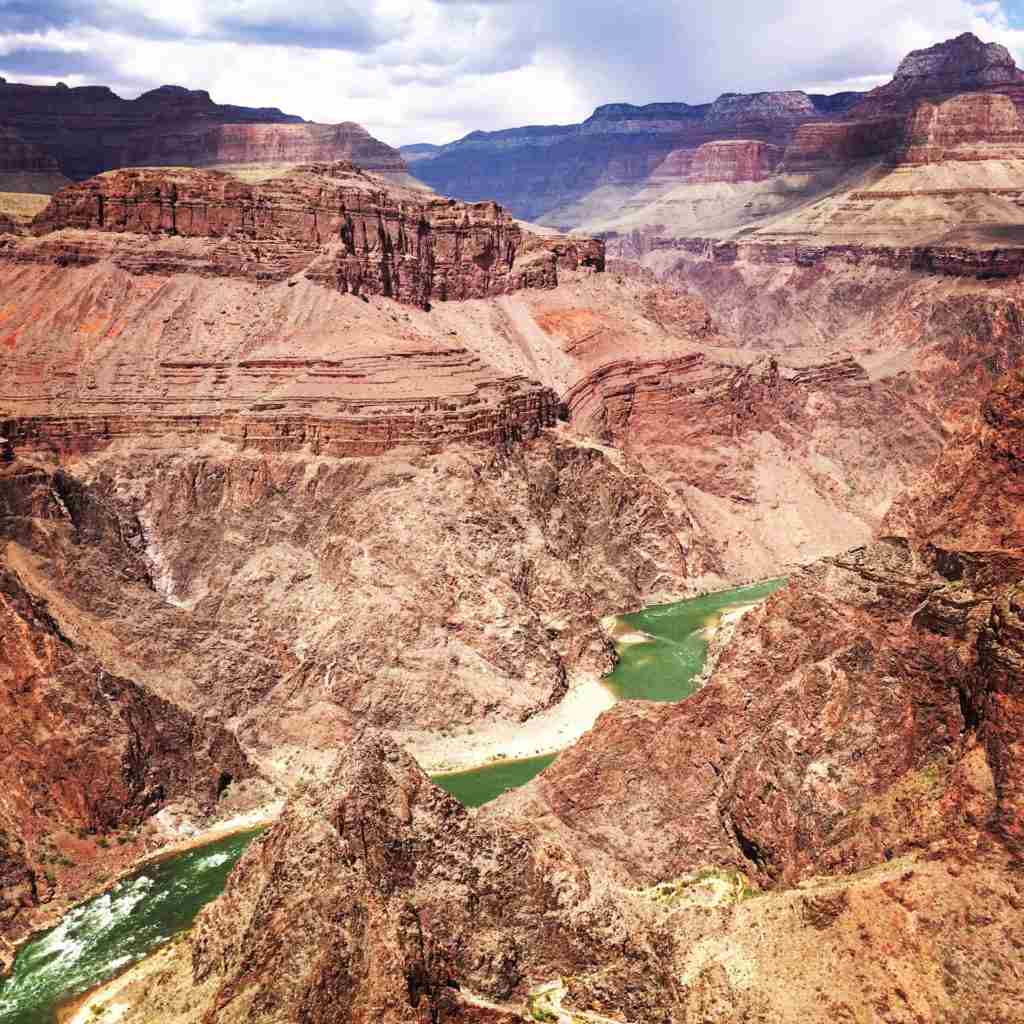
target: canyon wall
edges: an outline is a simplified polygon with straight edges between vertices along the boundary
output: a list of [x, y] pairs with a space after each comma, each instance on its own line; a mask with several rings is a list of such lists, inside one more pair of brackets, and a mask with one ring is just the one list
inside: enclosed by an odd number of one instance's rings
[[600, 208], [612, 210], [651, 178], [671, 154], [682, 151], [688, 158], [706, 143], [727, 140], [746, 140], [784, 147], [799, 124], [825, 120], [856, 98], [853, 94], [835, 98], [789, 93], [725, 94], [712, 104], [659, 103], [638, 107], [627, 104], [610, 104], [597, 108], [591, 117], [578, 125], [525, 127], [494, 132], [477, 132], [435, 150], [414, 149], [416, 176], [438, 191], [468, 199], [494, 198], [523, 218], [556, 225], [576, 226], [581, 218], [572, 210], [592, 193], [603, 196]]
[[[279, 822], [246, 852], [221, 898], [205, 910], [158, 978], [137, 982], [124, 1019], [133, 1024], [158, 1005], [167, 1015], [198, 1003], [209, 1021], [346, 1020], [499, 1022], [565, 1016], [592, 1024], [624, 1019], [658, 1022], [733, 1019], [833, 1021], [881, 1014], [895, 1020], [1012, 1020], [1022, 994], [1016, 963], [1023, 927], [1018, 888], [1020, 848], [1019, 664], [1024, 634], [1019, 628], [1020, 551], [1020, 421], [1024, 376], [1006, 378], [958, 435], [930, 483], [904, 504], [914, 527], [810, 567], [741, 621], [704, 690], [680, 705], [625, 702], [601, 717], [595, 728], [535, 781], [478, 813], [468, 812], [430, 783], [409, 756], [369, 728], [356, 734], [323, 782], [296, 792]], [[941, 517], [950, 548], [927, 540]], [[986, 483], [983, 507], [964, 486], [976, 479]]]
[[228, 784], [253, 776], [253, 767], [232, 735], [131, 679], [106, 671], [87, 645], [75, 642], [61, 630], [47, 596], [38, 589], [35, 561], [25, 546], [42, 559], [77, 545], [103, 543], [121, 551], [119, 582], [145, 580], [145, 568], [130, 550], [135, 539], [123, 532], [127, 524], [68, 476], [21, 462], [0, 466], [0, 692], [4, 726], [0, 756], [0, 959], [7, 961], [7, 941], [21, 937], [32, 925], [37, 908], [53, 899], [73, 863], [60, 844], [89, 848], [80, 838], [134, 828], [172, 802], [186, 801], [199, 813], [209, 813]]
[[370, 170], [403, 173], [408, 169], [397, 151], [372, 137], [362, 126], [351, 122], [329, 125], [310, 123], [274, 108], [250, 108], [214, 103], [207, 92], [166, 85], [127, 102], [105, 87], [39, 86], [0, 82], [0, 118], [8, 134], [0, 138], [0, 161], [7, 170], [56, 170], [77, 181], [107, 170], [130, 166], [198, 166], [227, 163], [302, 163], [317, 160], [334, 161], [344, 159]]
[[[247, 273], [264, 280], [288, 276], [306, 268], [308, 276], [345, 292], [379, 294], [421, 305], [437, 300], [488, 296], [528, 285], [554, 286], [558, 267], [603, 269], [603, 247], [593, 240], [566, 240], [530, 235], [495, 203], [466, 204], [390, 187], [347, 162], [303, 165], [287, 175], [250, 185], [222, 172], [194, 171], [127, 170], [104, 175], [60, 191], [32, 225], [36, 235], [68, 230], [244, 241], [255, 251], [256, 266], [231, 264], [237, 254], [229, 249], [224, 272]], [[156, 268], [162, 266], [158, 248], [151, 257]]]
[[[598, 241], [531, 235], [494, 203], [464, 204], [393, 185], [345, 163], [305, 165], [290, 175], [251, 185], [222, 172], [139, 170], [113, 172], [60, 191], [33, 224], [34, 237], [9, 239], [0, 257], [11, 301], [4, 307], [5, 376], [0, 391], [6, 430], [20, 449], [63, 455], [91, 451], [128, 437], [196, 439], [211, 431], [242, 448], [358, 456], [406, 448], [435, 453], [458, 441], [508, 447], [555, 424], [561, 410], [557, 395], [522, 372], [504, 373], [435, 318], [419, 316], [414, 329], [404, 308], [427, 311], [435, 301], [501, 296], [526, 288], [554, 288], [562, 275], [603, 270], [603, 246]], [[84, 359], [81, 338], [93, 339]]]

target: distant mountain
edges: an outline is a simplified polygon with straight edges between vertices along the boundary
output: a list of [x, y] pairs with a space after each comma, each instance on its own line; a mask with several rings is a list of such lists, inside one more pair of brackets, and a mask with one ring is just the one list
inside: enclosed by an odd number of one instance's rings
[[214, 103], [208, 92], [168, 84], [127, 101], [106, 87], [37, 86], [0, 81], [0, 168], [5, 172], [58, 173], [77, 181], [109, 169], [130, 166], [202, 166], [249, 163], [296, 163], [347, 159], [370, 171], [403, 173], [406, 165], [397, 151], [374, 138], [356, 123], [316, 124], [272, 107], [254, 108]]
[[864, 94], [847, 92], [829, 96], [790, 92], [766, 92], [751, 94], [725, 94], [710, 104], [691, 105], [683, 102], [660, 102], [639, 106], [622, 102], [600, 105], [585, 122], [567, 125], [533, 125], [490, 132], [476, 131], [443, 147], [424, 144], [402, 147], [402, 155], [415, 165], [416, 176], [439, 192], [470, 200], [494, 198], [522, 218], [570, 225], [574, 220], [564, 212], [598, 189], [603, 191], [598, 200], [613, 205], [622, 198], [622, 190], [638, 189], [675, 150], [694, 152], [704, 143], [725, 139], [754, 140], [784, 147], [800, 124], [825, 120], [842, 113], [862, 99]]

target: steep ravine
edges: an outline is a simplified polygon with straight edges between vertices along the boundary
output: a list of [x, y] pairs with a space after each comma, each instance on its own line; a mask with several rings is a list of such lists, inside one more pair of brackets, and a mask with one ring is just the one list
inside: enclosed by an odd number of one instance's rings
[[1018, 965], [1024, 925], [1020, 894], [1021, 538], [1024, 375], [1004, 378], [952, 441], [930, 480], [900, 503], [872, 544], [814, 564], [742, 620], [707, 686], [679, 705], [625, 701], [534, 782], [475, 814], [432, 785], [409, 756], [379, 731], [359, 730], [325, 779], [294, 795], [279, 820], [242, 858], [222, 897], [201, 913], [191, 940], [135, 986], [125, 1024], [156, 1015], [224, 1024], [299, 1020], [508, 1022], [548, 1012], [552, 999], [585, 1022], [852, 1021], [1010, 1024], [1024, 996]]

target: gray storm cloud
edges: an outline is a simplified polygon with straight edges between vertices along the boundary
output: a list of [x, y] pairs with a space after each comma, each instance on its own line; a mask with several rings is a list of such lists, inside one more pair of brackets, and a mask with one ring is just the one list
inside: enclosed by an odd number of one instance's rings
[[831, 0], [797, 0], [768, 6], [759, 0], [635, 0], [626, 6], [619, 0], [365, 0], [325, 4], [308, 0], [185, 0], [161, 7], [139, 0], [0, 0], [0, 75], [37, 81], [65, 79], [74, 84], [107, 84], [129, 95], [169, 80], [210, 91], [222, 102], [273, 104], [318, 120], [357, 119], [389, 141], [446, 140], [468, 130], [584, 118], [593, 106], [608, 101], [709, 100], [723, 92], [794, 88], [838, 89], [869, 85], [888, 76], [906, 52], [969, 29], [1020, 51], [1024, 36], [996, 0], [862, 0], [857, 5]]

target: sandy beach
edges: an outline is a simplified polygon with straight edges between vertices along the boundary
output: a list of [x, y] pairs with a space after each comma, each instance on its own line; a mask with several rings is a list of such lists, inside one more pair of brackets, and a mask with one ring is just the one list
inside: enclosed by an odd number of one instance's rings
[[603, 681], [594, 677], [579, 677], [571, 683], [569, 691], [559, 704], [523, 723], [510, 721], [497, 723], [484, 729], [447, 736], [436, 734], [409, 734], [399, 739], [428, 774], [470, 770], [503, 759], [515, 760], [556, 753], [573, 744], [592, 727], [600, 715], [616, 703], [617, 699]]

